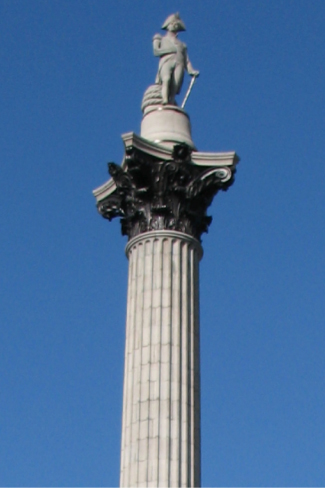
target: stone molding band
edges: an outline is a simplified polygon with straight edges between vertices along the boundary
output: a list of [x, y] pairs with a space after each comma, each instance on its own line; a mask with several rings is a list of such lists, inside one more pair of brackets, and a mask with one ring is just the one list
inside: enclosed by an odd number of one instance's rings
[[133, 247], [139, 243], [145, 241], [153, 239], [166, 239], [177, 240], [185, 241], [195, 249], [197, 253], [199, 262], [203, 256], [203, 249], [199, 241], [195, 238], [189, 235], [182, 232], [169, 230], [161, 230], [159, 231], [151, 231], [139, 234], [130, 240], [127, 244], [125, 249], [125, 253], [128, 259], [129, 258], [129, 254]]

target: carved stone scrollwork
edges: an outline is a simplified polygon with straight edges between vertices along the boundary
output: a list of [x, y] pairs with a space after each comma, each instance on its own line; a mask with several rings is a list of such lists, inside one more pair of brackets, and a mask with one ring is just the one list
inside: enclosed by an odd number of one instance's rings
[[117, 216], [121, 217], [122, 234], [132, 238], [141, 233], [154, 230], [174, 230], [186, 233], [200, 240], [202, 232], [207, 232], [213, 218], [206, 215], [207, 209], [212, 202], [213, 198], [219, 190], [225, 190], [232, 184], [235, 167], [217, 167], [197, 165], [191, 162], [191, 149], [185, 144], [174, 145], [171, 160], [161, 160], [133, 147], [127, 148], [123, 168], [113, 163], [109, 163], [109, 172], [115, 184], [116, 188], [105, 198], [98, 202], [98, 210], [103, 217], [111, 220]]

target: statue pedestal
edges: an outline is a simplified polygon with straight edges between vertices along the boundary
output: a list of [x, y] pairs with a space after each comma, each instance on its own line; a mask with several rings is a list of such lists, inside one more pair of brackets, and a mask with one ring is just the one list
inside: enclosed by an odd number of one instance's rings
[[172, 147], [176, 144], [184, 143], [194, 150], [196, 149], [191, 136], [191, 126], [189, 117], [183, 109], [173, 105], [160, 105], [146, 108], [141, 125], [141, 137], [158, 144], [169, 147]]

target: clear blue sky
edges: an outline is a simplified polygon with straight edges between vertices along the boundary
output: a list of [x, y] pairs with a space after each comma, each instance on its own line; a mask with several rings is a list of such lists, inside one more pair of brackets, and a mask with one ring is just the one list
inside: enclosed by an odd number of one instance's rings
[[114, 486], [118, 485], [121, 418], [127, 262], [118, 222], [110, 223], [98, 216], [91, 191], [108, 178], [106, 162], [123, 160], [122, 133], [140, 130], [142, 93], [154, 80], [157, 64], [150, 42], [169, 13], [180, 11], [188, 30], [180, 36], [187, 44], [193, 66], [201, 72], [187, 105], [192, 120], [193, 138], [200, 151], [237, 151], [241, 158], [234, 186], [226, 193], [219, 194], [209, 210], [214, 219], [208, 235], [203, 235], [204, 257], [201, 263], [202, 436], [203, 486], [325, 486], [325, 405], [324, 256], [325, 242], [324, 195], [325, 75], [325, 2], [321, 0], [206, 0], [202, 1], [0, 0], [1, 92], [0, 110], [1, 200], [0, 486]]

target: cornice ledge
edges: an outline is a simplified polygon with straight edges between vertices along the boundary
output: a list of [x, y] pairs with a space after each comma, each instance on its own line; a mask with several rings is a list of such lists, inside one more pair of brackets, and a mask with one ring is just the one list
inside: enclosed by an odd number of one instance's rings
[[208, 152], [192, 152], [191, 156], [191, 160], [193, 164], [200, 166], [225, 167], [223, 166], [231, 167], [235, 167], [240, 160], [237, 154], [233, 151], [231, 152], [214, 152], [216, 153]]
[[[215, 173], [224, 182], [231, 179], [231, 174], [227, 168], [235, 169], [236, 164], [241, 160], [234, 151], [230, 152], [204, 152], [192, 151], [190, 158], [192, 164], [197, 166], [215, 168], [224, 168], [224, 174]], [[126, 159], [129, 151], [135, 149], [155, 158], [160, 162], [173, 160], [173, 149], [159, 145], [139, 136], [133, 132], [129, 132], [121, 135], [125, 148], [125, 153], [121, 167], [125, 168]], [[92, 191], [97, 203], [102, 201], [114, 193], [117, 187], [113, 177]], [[210, 176], [211, 171], [207, 172]]]
[[[164, 161], [172, 159], [173, 149], [157, 144], [139, 136], [133, 132], [129, 132], [121, 135], [126, 150], [133, 148], [155, 157], [161, 161]], [[218, 167], [227, 166], [229, 167], [234, 166], [241, 160], [234, 151], [228, 152], [206, 152], [192, 151], [191, 156], [191, 160], [193, 164], [201, 166], [211, 166]], [[124, 157], [122, 168], [125, 161]]]
[[96, 199], [96, 202], [99, 202], [112, 194], [116, 189], [116, 185], [113, 179], [111, 178], [102, 185], [93, 190], [93, 192], [92, 192]]
[[[152, 142], [137, 135], [133, 132], [129, 132], [121, 135], [125, 148], [126, 153], [129, 149], [133, 148], [145, 153], [158, 159], [161, 161], [171, 160], [172, 158], [173, 149], [162, 146], [156, 143]], [[125, 157], [122, 164], [122, 168], [125, 161]]]

